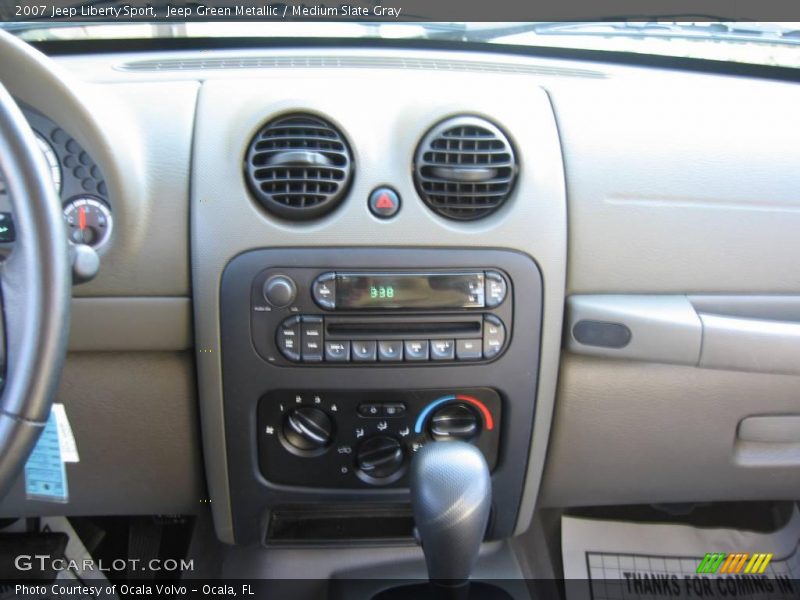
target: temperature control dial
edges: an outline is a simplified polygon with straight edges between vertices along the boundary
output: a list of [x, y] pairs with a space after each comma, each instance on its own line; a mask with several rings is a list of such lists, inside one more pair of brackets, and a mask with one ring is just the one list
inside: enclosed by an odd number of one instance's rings
[[311, 451], [320, 450], [328, 446], [331, 440], [333, 425], [331, 420], [326, 413], [315, 407], [305, 406], [292, 409], [287, 416], [284, 423], [283, 432], [286, 441], [295, 448], [302, 451]]
[[467, 441], [474, 437], [479, 431], [479, 420], [474, 411], [464, 403], [454, 403], [445, 405], [435, 411], [431, 419], [430, 430], [432, 436], [436, 441], [453, 440]]
[[107, 243], [110, 238], [113, 226], [113, 221], [110, 209], [103, 201], [90, 196], [84, 196], [73, 199], [67, 203], [64, 209], [64, 215], [68, 228], [68, 237], [74, 244], [84, 244], [98, 250]]

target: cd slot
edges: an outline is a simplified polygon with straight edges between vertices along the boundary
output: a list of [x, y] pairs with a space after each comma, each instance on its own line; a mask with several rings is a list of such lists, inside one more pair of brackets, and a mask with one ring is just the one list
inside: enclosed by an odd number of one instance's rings
[[482, 328], [482, 317], [478, 315], [466, 318], [460, 317], [444, 318], [440, 317], [424, 318], [393, 318], [389, 317], [377, 318], [325, 318], [326, 339], [399, 339], [413, 337], [438, 338], [475, 338], [481, 336]]

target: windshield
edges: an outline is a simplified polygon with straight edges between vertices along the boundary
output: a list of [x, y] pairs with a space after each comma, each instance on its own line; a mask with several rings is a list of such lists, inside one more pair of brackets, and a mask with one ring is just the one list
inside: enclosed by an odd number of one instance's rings
[[[420, 22], [360, 22], [335, 19], [324, 22], [294, 21], [205, 21], [142, 23], [94, 23], [71, 21], [54, 22], [43, 20], [0, 23], [2, 27], [29, 41], [212, 37], [251, 38], [371, 38], [421, 40], [443, 40], [463, 42], [630, 52], [800, 68], [800, 23], [654, 21], [490, 23]], [[398, 18], [415, 16], [400, 14]]]

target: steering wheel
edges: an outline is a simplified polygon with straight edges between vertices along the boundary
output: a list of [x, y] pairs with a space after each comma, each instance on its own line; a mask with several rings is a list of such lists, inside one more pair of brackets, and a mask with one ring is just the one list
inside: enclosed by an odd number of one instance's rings
[[[12, 251], [0, 267], [1, 300], [5, 333], [5, 383], [0, 396], [0, 500], [4, 497], [15, 480], [32, 450], [49, 416], [52, 400], [66, 353], [71, 291], [69, 252], [60, 204], [44, 159], [26, 119], [5, 87], [0, 83], [0, 165], [13, 211], [16, 239]], [[0, 367], [3, 362], [2, 339], [0, 339]]]

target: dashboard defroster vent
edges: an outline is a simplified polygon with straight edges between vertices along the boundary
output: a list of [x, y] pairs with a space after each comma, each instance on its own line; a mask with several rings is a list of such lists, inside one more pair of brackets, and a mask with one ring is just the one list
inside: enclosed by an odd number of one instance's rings
[[319, 117], [307, 114], [292, 114], [280, 117], [268, 123], [254, 136], [248, 148], [244, 166], [245, 176], [250, 190], [262, 206], [276, 215], [293, 220], [304, 220], [318, 217], [329, 212], [343, 199], [352, 178], [353, 164], [350, 149], [342, 134], [331, 124]]
[[445, 217], [456, 220], [472, 220], [482, 218], [500, 208], [510, 195], [513, 189], [518, 169], [513, 148], [506, 136], [499, 128], [485, 119], [469, 116], [460, 116], [443, 121], [432, 128], [419, 144], [415, 155], [414, 176], [416, 187], [423, 201], [435, 212]]

